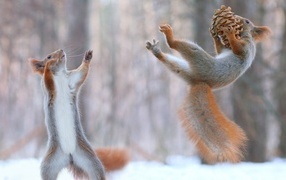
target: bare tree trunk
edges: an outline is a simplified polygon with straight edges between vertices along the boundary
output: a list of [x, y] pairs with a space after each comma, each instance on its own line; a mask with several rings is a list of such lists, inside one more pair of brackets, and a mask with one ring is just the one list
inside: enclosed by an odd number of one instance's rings
[[[286, 29], [285, 31], [286, 23], [286, 19], [284, 18], [284, 30], [282, 38], [282, 43], [281, 47], [282, 47], [280, 54], [279, 65], [279, 71], [278, 76], [276, 80], [276, 86], [274, 90], [275, 99], [277, 99], [277, 107], [280, 118], [279, 119], [279, 125], [281, 133], [279, 139], [279, 155], [282, 157], [286, 157], [286, 100], [285, 102], [286, 96], [285, 90], [286, 88], [286, 83], [285, 79], [286, 75], [285, 71], [286, 67], [286, 63], [285, 59], [286, 55]], [[286, 5], [284, 5], [283, 8], [284, 16], [286, 15]]]

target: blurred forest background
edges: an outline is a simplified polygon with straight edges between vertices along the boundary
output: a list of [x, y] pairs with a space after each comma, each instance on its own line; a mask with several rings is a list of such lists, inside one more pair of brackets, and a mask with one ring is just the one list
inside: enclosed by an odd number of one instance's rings
[[212, 41], [208, 31], [214, 10], [219, 8], [223, 4], [230, 6], [235, 13], [248, 18], [258, 25], [267, 25], [272, 29], [273, 35], [265, 42], [259, 45], [253, 66], [234, 84], [222, 90], [215, 92], [221, 107], [228, 117], [236, 121], [247, 133], [249, 140], [247, 151], [246, 161], [263, 162], [275, 157], [286, 157], [286, 83], [285, 79], [286, 67], [286, 1], [282, 0], [172, 0], [47, 0], [0, 0], [0, 155], [0, 159], [31, 157], [42, 157], [45, 150], [47, 137], [44, 125], [43, 102], [43, 96], [40, 84], [40, 77], [32, 73], [27, 58], [33, 57], [42, 59], [51, 52], [60, 48], [67, 52], [69, 68], [76, 68], [80, 63], [86, 50], [91, 48], [94, 52], [94, 56], [88, 79], [81, 93], [80, 104], [84, 127], [91, 142], [94, 147], [111, 146], [128, 147], [132, 153], [134, 159], [163, 160], [167, 155], [178, 154], [190, 156], [196, 154], [193, 144], [187, 138], [178, 120], [177, 110], [185, 95], [187, 86], [182, 80], [172, 74], [145, 49], [145, 42], [154, 38], [160, 40], [163, 51], [177, 54], [167, 48], [163, 35], [157, 30], [160, 23], [168, 23], [172, 25], [176, 36], [185, 39], [189, 39], [196, 42], [213, 55], [215, 54]]

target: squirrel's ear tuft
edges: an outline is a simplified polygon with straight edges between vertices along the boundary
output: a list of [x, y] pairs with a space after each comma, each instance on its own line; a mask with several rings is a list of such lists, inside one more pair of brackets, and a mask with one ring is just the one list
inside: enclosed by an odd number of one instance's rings
[[39, 75], [43, 75], [44, 71], [45, 65], [44, 61], [39, 60], [32, 58], [30, 58], [28, 59], [33, 71], [36, 73], [41, 74]]
[[252, 35], [255, 41], [256, 42], [260, 42], [264, 40], [269, 37], [269, 35], [273, 32], [266, 26], [255, 26], [252, 31]]

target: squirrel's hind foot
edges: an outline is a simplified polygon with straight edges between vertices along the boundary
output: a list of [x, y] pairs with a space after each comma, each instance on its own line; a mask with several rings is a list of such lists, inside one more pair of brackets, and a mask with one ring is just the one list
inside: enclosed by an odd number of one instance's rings
[[153, 51], [153, 49], [159, 48], [157, 47], [159, 43], [159, 41], [157, 41], [154, 39], [153, 38], [153, 42], [151, 42], [147, 41], [146, 44], [146, 48], [149, 50]]

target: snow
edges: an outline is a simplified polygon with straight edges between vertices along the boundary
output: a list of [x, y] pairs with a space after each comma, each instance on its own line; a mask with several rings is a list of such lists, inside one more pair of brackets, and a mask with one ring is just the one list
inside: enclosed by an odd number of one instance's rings
[[[124, 169], [107, 174], [107, 179], [110, 180], [187, 180], [191, 179], [200, 180], [213, 180], [217, 179], [222, 180], [272, 180], [286, 180], [286, 159], [275, 159], [269, 162], [261, 163], [252, 163], [244, 162], [236, 164], [223, 163], [214, 165], [202, 165], [199, 159], [195, 157], [172, 156], [167, 158], [165, 164], [159, 162], [145, 161], [131, 161]], [[40, 180], [40, 159], [15, 159], [13, 160], [0, 161], [0, 180]], [[59, 175], [58, 180], [70, 180], [72, 177], [67, 170], [63, 170]]]

